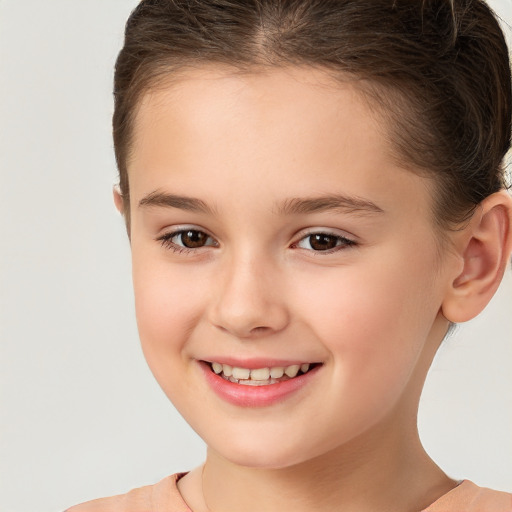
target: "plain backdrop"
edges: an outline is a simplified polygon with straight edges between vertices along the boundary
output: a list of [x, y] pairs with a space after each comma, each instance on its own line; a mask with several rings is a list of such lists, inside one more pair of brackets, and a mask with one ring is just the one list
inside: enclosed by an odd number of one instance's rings
[[[112, 110], [111, 88], [113, 63], [121, 45], [124, 23], [136, 0], [0, 0], [0, 512], [60, 511], [73, 504], [100, 496], [116, 494], [155, 481], [173, 472], [191, 469], [202, 461], [206, 449], [164, 396], [147, 368], [138, 344], [131, 289], [129, 248], [122, 221], [112, 205], [111, 187], [116, 180], [110, 125]], [[501, 288], [486, 312], [457, 331], [442, 347], [430, 372], [420, 411], [421, 435], [430, 454], [453, 478], [470, 478], [481, 485], [512, 491], [512, 277], [509, 271]], [[511, 0], [491, 2], [504, 19], [512, 20]]]

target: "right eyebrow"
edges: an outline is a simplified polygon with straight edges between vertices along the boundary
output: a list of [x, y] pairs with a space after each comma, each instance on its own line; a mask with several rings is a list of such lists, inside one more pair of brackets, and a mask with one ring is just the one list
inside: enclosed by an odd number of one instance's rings
[[213, 214], [213, 209], [203, 201], [199, 199], [191, 197], [165, 193], [157, 190], [150, 193], [141, 199], [138, 206], [142, 208], [155, 207], [175, 208], [195, 212], [209, 214]]

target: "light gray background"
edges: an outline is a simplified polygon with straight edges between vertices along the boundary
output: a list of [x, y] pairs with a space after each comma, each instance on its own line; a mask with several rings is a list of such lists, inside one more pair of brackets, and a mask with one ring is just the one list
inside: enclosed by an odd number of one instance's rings
[[[129, 250], [122, 221], [112, 206], [111, 189], [116, 177], [110, 134], [112, 67], [121, 43], [124, 22], [136, 0], [0, 0], [0, 473], [0, 512], [58, 511], [82, 501], [152, 483], [173, 472], [189, 469], [203, 461], [204, 445], [169, 404], [148, 371], [138, 344], [131, 291]], [[426, 446], [436, 460], [451, 476], [469, 478], [483, 485], [512, 491], [512, 278], [510, 271], [497, 296], [483, 315], [463, 327], [442, 348], [431, 371], [420, 412], [421, 433]], [[491, 3], [508, 21], [512, 19], [511, 0], [497, 0]]]

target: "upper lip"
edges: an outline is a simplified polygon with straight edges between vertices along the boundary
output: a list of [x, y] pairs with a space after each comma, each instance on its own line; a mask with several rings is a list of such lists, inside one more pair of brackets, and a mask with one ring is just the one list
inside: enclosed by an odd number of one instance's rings
[[286, 367], [294, 365], [301, 365], [305, 363], [309, 363], [311, 364], [320, 361], [315, 361], [304, 359], [284, 359], [262, 358], [253, 358], [241, 359], [225, 356], [220, 356], [216, 357], [208, 357], [201, 360], [210, 363], [216, 362], [221, 364], [225, 364], [234, 367], [250, 369], [254, 369], [278, 367]]

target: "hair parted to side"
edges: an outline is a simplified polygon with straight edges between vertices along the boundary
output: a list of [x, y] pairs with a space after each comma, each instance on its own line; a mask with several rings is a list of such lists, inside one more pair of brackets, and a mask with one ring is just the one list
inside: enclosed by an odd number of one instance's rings
[[128, 171], [135, 117], [141, 98], [148, 90], [182, 70], [210, 63], [226, 64], [242, 71], [279, 66], [317, 66], [342, 80], [357, 80], [362, 92], [372, 100], [386, 121], [393, 149], [401, 164], [433, 178], [435, 185], [435, 219], [441, 227], [453, 226], [465, 220], [482, 200], [505, 186], [503, 159], [510, 145], [511, 117], [511, 78], [507, 46], [495, 15], [482, 0], [142, 0], [130, 16], [126, 25], [124, 45], [116, 62], [114, 84], [115, 109], [113, 119], [114, 144], [128, 230], [130, 198]]

